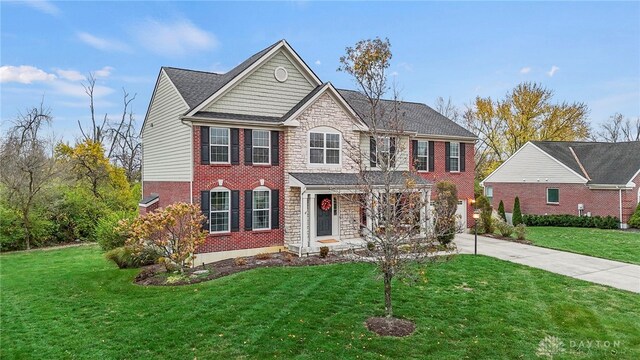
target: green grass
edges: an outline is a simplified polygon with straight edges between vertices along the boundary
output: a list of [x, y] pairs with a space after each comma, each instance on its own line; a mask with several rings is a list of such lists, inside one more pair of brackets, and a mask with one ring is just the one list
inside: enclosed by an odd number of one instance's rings
[[[537, 359], [536, 348], [545, 335], [559, 336], [564, 342], [567, 352], [556, 358], [627, 359], [640, 358], [640, 299], [637, 295], [482, 256], [460, 255], [453, 260], [427, 269], [428, 282], [412, 287], [395, 283], [395, 315], [416, 321], [417, 332], [407, 338], [383, 338], [368, 332], [363, 325], [366, 318], [383, 314], [382, 286], [370, 264], [349, 264], [291, 268], [262, 268], [199, 284], [180, 287], [142, 287], [131, 284], [137, 270], [120, 270], [106, 261], [97, 247], [78, 247], [68, 249], [0, 255], [1, 315], [0, 358], [165, 359], [214, 359], [277, 358], [323, 359], [389, 358], [484, 359], [516, 358]], [[620, 341], [614, 357], [610, 348], [570, 347], [571, 341]]]
[[635, 232], [615, 230], [607, 230], [588, 228], [550, 227], [528, 227], [526, 239], [531, 241], [536, 245], [561, 250], [630, 263], [640, 264], [640, 232]]

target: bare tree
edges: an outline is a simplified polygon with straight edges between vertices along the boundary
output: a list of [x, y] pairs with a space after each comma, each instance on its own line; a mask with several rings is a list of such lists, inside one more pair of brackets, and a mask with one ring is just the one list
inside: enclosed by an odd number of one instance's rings
[[141, 173], [141, 160], [142, 151], [140, 137], [135, 125], [135, 120], [133, 113], [129, 113], [127, 122], [122, 124], [122, 127], [118, 130], [111, 157], [112, 160], [115, 164], [124, 169], [127, 180], [131, 183], [140, 179]]
[[360, 101], [368, 111], [361, 114], [368, 126], [367, 134], [371, 142], [370, 149], [363, 151], [359, 144], [348, 144], [347, 154], [358, 167], [358, 183], [354, 191], [342, 192], [342, 198], [356, 204], [361, 210], [367, 224], [361, 224], [361, 233], [367, 240], [367, 246], [354, 254], [377, 265], [384, 283], [385, 321], [399, 321], [393, 317], [392, 294], [392, 281], [395, 277], [414, 278], [413, 273], [408, 265], [422, 260], [433, 259], [435, 237], [428, 233], [434, 229], [426, 224], [429, 184], [404, 166], [408, 160], [407, 146], [402, 146], [400, 142], [408, 140], [408, 133], [404, 131], [404, 123], [397, 92], [393, 90], [393, 100], [382, 100], [388, 89], [386, 72], [392, 55], [389, 40], [377, 39], [358, 41], [354, 47], [347, 47], [345, 56], [341, 57], [339, 70], [352, 75], [361, 94], [353, 101]]
[[33, 226], [31, 220], [32, 212], [43, 190], [50, 182], [55, 172], [55, 162], [53, 158], [53, 139], [47, 137], [44, 133], [45, 127], [50, 125], [52, 118], [50, 110], [41, 103], [38, 107], [29, 108], [25, 113], [19, 114], [3, 140], [0, 147], [0, 181], [3, 186], [3, 197], [9, 206], [19, 211], [25, 235], [25, 247], [29, 250], [33, 239]]
[[640, 141], [640, 116], [633, 120], [624, 117], [621, 113], [616, 113], [610, 117], [608, 122], [600, 125], [600, 130], [596, 132], [592, 139], [595, 141], [614, 142]]
[[437, 97], [435, 105], [435, 110], [449, 119], [461, 125], [463, 121], [462, 115], [459, 109], [453, 103], [450, 97], [446, 100], [442, 97]]

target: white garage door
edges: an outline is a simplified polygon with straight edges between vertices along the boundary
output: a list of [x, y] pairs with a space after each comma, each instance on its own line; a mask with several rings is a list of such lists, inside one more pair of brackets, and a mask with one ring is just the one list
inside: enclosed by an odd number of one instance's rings
[[458, 218], [459, 225], [463, 230], [467, 228], [466, 223], [467, 225], [467, 200], [459, 200], [456, 212], [456, 215]]

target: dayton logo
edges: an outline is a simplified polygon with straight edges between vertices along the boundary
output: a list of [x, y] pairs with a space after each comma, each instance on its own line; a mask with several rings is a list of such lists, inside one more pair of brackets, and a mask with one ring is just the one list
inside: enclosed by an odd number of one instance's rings
[[560, 338], [554, 336], [550, 336], [546, 335], [544, 339], [539, 342], [536, 354], [539, 357], [545, 357], [549, 359], [553, 359], [555, 355], [565, 352], [564, 344]]

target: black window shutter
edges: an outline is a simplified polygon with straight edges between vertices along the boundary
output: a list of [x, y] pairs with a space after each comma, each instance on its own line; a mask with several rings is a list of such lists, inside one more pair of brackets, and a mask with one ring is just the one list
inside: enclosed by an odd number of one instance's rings
[[434, 142], [433, 141], [429, 141], [428, 144], [429, 149], [428, 150], [428, 154], [429, 158], [428, 163], [429, 161], [428, 167], [429, 167], [428, 171], [433, 172], [435, 168], [434, 144]]
[[231, 232], [235, 232], [239, 231], [239, 190], [232, 190], [231, 193]]
[[391, 137], [389, 141], [390, 141], [389, 157], [390, 157], [389, 161], [389, 165], [392, 169], [393, 168], [395, 167], [396, 149], [396, 139], [395, 137]]
[[279, 190], [271, 190], [271, 229], [278, 229], [279, 227]]
[[274, 165], [279, 165], [279, 138], [280, 133], [277, 131], [271, 131], [271, 164]]
[[230, 130], [231, 138], [231, 164], [239, 164], [239, 129], [235, 128], [231, 128]]
[[252, 205], [253, 207], [252, 200], [253, 191], [251, 190], [245, 190], [245, 197], [244, 201], [245, 201], [244, 221], [245, 227], [244, 225], [245, 230], [252, 230]]
[[372, 135], [370, 138], [370, 167], [372, 167], [372, 168], [377, 166], [376, 151], [376, 141]]
[[450, 142], [445, 142], [445, 170], [446, 172], [450, 172]]
[[418, 141], [416, 140], [412, 140], [411, 143], [411, 152], [412, 156], [411, 163], [411, 168], [415, 168], [417, 170], [426, 170], [420, 168], [420, 164], [418, 161]]
[[245, 165], [252, 165], [252, 130], [250, 129], [245, 129], [244, 132], [244, 159]]
[[210, 232], [210, 225], [209, 227], [210, 219], [210, 192], [208, 191], [201, 191], [201, 198], [200, 205], [202, 213], [202, 214], [205, 218], [205, 220], [202, 225], [202, 229], [206, 231], [207, 233]]
[[210, 162], [210, 146], [209, 127], [204, 126], [200, 126], [200, 133], [201, 137], [200, 141], [201, 149], [201, 164], [209, 164]]
[[466, 159], [465, 150], [465, 143], [460, 143], [459, 150], [459, 161], [460, 163], [459, 168], [461, 172], [465, 172], [465, 157]]

